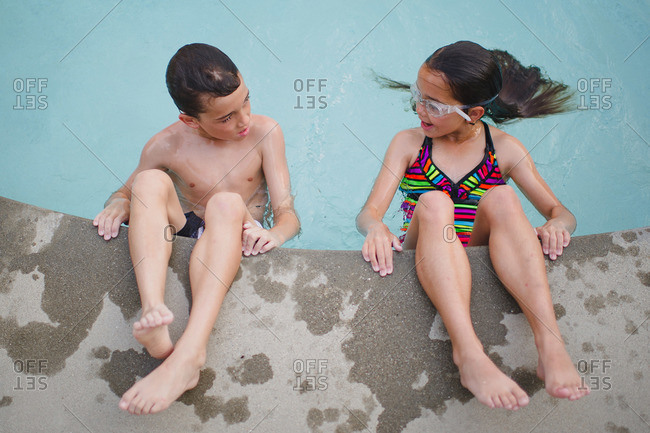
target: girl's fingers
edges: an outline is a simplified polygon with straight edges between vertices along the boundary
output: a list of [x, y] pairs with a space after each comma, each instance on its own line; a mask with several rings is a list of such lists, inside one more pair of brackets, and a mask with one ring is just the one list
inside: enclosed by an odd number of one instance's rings
[[392, 243], [392, 247], [396, 249], [394, 250], [401, 252], [403, 249], [402, 244], [399, 238], [398, 237], [394, 237]]

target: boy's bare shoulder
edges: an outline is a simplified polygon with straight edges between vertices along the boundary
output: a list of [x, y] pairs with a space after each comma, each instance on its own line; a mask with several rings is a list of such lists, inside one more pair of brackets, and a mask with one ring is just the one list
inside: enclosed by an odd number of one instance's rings
[[158, 165], [166, 167], [168, 156], [177, 150], [179, 145], [183, 143], [183, 139], [188, 133], [188, 129], [182, 122], [178, 121], [170, 125], [154, 135], [149, 140], [145, 145], [142, 153], [142, 157], [149, 160], [156, 161]]
[[273, 131], [281, 131], [279, 123], [272, 118], [268, 116], [256, 114], [252, 115], [254, 122], [254, 129], [255, 133], [259, 134], [266, 135]]
[[282, 130], [278, 122], [272, 118], [264, 115], [253, 114], [253, 127], [251, 130], [251, 138], [255, 140], [255, 142], [264, 145], [284, 145], [284, 140]]

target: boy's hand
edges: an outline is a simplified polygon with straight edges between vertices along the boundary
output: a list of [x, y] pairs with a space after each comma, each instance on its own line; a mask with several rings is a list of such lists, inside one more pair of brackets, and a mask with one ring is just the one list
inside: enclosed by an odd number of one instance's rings
[[256, 255], [259, 253], [265, 253], [276, 247], [280, 246], [282, 243], [280, 239], [270, 231], [260, 227], [248, 221], [243, 224], [242, 243], [242, 251], [245, 256]]
[[535, 233], [541, 240], [542, 249], [544, 254], [548, 255], [549, 259], [554, 260], [562, 254], [564, 248], [566, 248], [569, 244], [571, 235], [564, 225], [551, 219], [546, 222], [543, 226], [535, 228]]
[[125, 198], [115, 198], [97, 215], [93, 221], [94, 226], [98, 227], [98, 234], [106, 240], [117, 237], [119, 230], [121, 224], [129, 219], [130, 211], [130, 201]]
[[385, 224], [380, 223], [369, 230], [362, 248], [362, 254], [365, 261], [370, 262], [374, 271], [379, 273], [382, 277], [392, 273], [393, 269], [393, 247], [397, 251], [402, 251], [402, 246], [398, 237], [391, 233]]

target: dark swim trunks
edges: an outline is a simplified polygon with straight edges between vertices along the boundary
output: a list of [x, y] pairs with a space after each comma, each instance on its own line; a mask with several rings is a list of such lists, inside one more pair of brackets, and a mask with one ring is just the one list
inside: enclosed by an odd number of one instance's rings
[[205, 226], [205, 222], [192, 211], [185, 214], [186, 218], [186, 223], [184, 227], [175, 234], [181, 236], [198, 239], [203, 232]]

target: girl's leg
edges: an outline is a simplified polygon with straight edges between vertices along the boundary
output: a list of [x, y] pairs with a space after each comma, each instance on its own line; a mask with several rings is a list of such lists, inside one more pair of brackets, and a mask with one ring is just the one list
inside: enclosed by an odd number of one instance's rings
[[535, 232], [525, 215], [516, 194], [512, 188], [504, 185], [493, 188], [481, 199], [476, 217], [470, 245], [488, 244], [492, 263], [499, 278], [521, 307], [532, 329], [539, 354], [538, 375], [546, 384], [546, 390], [551, 396], [575, 400], [589, 393], [588, 389], [581, 386], [581, 380], [565, 348], [557, 323], [550, 294], [543, 254]]
[[[173, 315], [164, 303], [165, 279], [172, 246], [165, 234], [168, 225], [173, 224], [178, 231], [185, 223], [185, 218], [171, 179], [167, 174], [160, 170], [147, 170], [138, 174], [134, 182], [128, 236], [130, 251], [142, 304], [142, 316], [133, 324], [133, 335], [142, 344], [153, 357], [164, 358], [174, 349], [166, 326], [173, 320]], [[166, 235], [171, 236], [172, 232]]]
[[404, 243], [406, 248], [416, 245], [416, 269], [421, 284], [441, 316], [452, 342], [453, 358], [460, 371], [461, 383], [474, 394], [480, 402], [490, 407], [500, 407], [515, 409], [526, 405], [529, 401], [526, 393], [513, 381], [500, 371], [486, 355], [473, 327], [470, 314], [471, 272], [467, 255], [459, 239], [454, 236], [453, 228], [454, 216], [454, 205], [445, 193], [434, 191], [421, 195]]
[[205, 361], [207, 343], [222, 303], [240, 265], [242, 250], [241, 236], [243, 221], [252, 219], [241, 197], [235, 193], [217, 193], [210, 199], [206, 208], [205, 221], [205, 230], [195, 246], [190, 259], [190, 279], [192, 290], [192, 306], [187, 326], [172, 353], [161, 365], [125, 393], [120, 402], [120, 407], [132, 413], [141, 414], [154, 413], [164, 410], [184, 392], [196, 386], [201, 368]]

